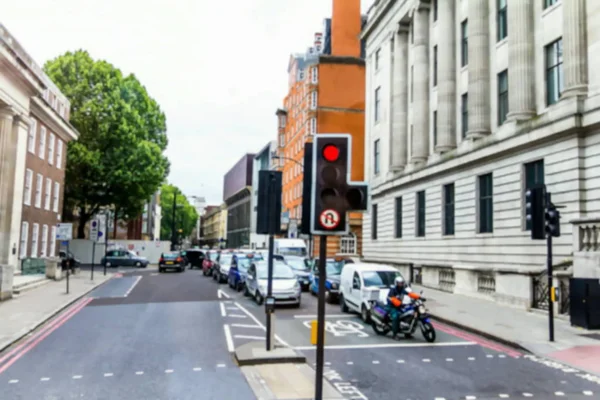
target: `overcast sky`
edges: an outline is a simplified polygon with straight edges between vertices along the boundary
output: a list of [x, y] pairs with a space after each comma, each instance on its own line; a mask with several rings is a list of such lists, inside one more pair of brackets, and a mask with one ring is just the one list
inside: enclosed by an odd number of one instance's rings
[[[171, 162], [169, 181], [181, 187], [186, 195], [205, 196], [210, 205], [222, 203], [223, 176], [244, 153], [258, 151], [270, 140], [276, 139], [275, 109], [280, 106], [287, 89], [287, 65], [290, 53], [302, 51], [312, 44], [314, 32], [321, 31], [323, 19], [331, 16], [331, 0], [19, 0], [2, 2], [1, 21], [40, 65], [69, 50], [86, 49], [95, 59], [105, 59], [126, 73], [134, 73], [161, 106], [167, 117], [169, 144], [167, 154]], [[362, 0], [365, 12], [373, 0]]]

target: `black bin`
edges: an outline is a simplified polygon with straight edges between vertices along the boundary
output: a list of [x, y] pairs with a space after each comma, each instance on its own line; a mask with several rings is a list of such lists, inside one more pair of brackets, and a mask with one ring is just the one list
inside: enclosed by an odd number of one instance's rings
[[571, 278], [569, 290], [570, 294], [570, 319], [571, 325], [580, 327], [591, 330], [594, 329], [600, 329], [600, 280], [588, 278]]

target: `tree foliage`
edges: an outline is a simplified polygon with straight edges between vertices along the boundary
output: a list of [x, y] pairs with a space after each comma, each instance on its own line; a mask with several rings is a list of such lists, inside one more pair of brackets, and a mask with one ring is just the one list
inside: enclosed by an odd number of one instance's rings
[[174, 196], [177, 192], [177, 199], [175, 209], [175, 230], [178, 232], [181, 228], [183, 237], [188, 237], [197, 226], [198, 214], [194, 206], [188, 202], [187, 198], [182, 193], [175, 185], [165, 184], [161, 188], [160, 203], [162, 211], [161, 224], [161, 240], [171, 240], [172, 238]]
[[118, 217], [125, 219], [135, 218], [141, 214], [144, 204], [164, 181], [169, 169], [169, 163], [163, 152], [167, 147], [166, 119], [157, 102], [149, 96], [146, 90], [134, 75], [123, 76], [121, 71], [106, 61], [93, 59], [86, 51], [81, 50], [74, 52], [68, 52], [46, 63], [45, 70], [48, 75], [71, 102], [70, 122], [80, 133], [80, 139], [68, 145], [64, 201], [66, 214], [75, 209], [79, 211], [79, 226], [78, 237], [83, 239], [85, 223], [103, 206], [114, 207]]

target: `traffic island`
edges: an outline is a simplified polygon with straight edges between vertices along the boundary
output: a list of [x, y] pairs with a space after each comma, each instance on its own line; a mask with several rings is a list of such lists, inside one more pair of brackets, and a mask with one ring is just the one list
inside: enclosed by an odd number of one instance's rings
[[264, 341], [248, 342], [235, 350], [235, 358], [239, 366], [249, 366], [267, 364], [292, 363], [306, 363], [306, 357], [302, 354], [290, 348], [284, 347], [275, 347], [272, 351], [267, 351]]

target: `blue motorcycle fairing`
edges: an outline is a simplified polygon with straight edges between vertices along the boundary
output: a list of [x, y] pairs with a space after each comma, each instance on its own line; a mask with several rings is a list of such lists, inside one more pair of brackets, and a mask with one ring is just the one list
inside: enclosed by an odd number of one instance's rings
[[423, 322], [430, 323], [430, 318], [428, 317], [426, 318], [425, 319], [424, 317]]

